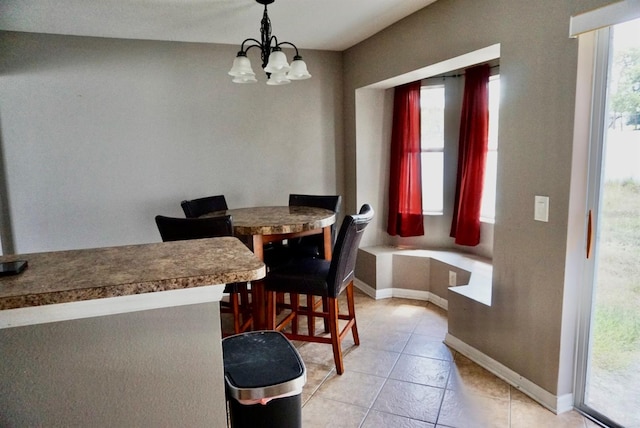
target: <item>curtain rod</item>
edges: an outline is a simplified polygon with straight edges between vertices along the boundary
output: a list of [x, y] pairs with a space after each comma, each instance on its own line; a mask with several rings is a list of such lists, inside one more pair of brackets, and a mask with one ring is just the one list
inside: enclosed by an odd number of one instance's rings
[[[460, 73], [462, 74], [448, 75], [438, 75], [429, 77], [424, 79], [424, 80], [435, 79], [441, 79], [452, 78], [463, 77], [464, 75], [464, 73]], [[500, 67], [499, 63], [498, 65], [491, 66], [490, 69], [500, 68], [498, 67]]]

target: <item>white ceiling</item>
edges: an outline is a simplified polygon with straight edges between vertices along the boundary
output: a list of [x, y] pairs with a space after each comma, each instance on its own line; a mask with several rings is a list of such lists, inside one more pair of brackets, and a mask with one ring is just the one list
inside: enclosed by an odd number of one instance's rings
[[[253, 0], [0, 0], [0, 30], [122, 38], [234, 44], [239, 44], [246, 38], [260, 38], [259, 28], [264, 6]], [[437, 0], [277, 0], [268, 7], [273, 33], [280, 41], [292, 42], [302, 49], [315, 49], [341, 51], [352, 46], [414, 12]]]

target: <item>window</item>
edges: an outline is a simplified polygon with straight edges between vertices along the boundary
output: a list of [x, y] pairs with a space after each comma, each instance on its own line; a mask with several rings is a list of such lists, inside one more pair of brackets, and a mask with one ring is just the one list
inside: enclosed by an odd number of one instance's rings
[[489, 87], [489, 121], [488, 150], [485, 171], [485, 176], [481, 206], [481, 221], [486, 222], [493, 223], [495, 219], [496, 191], [497, 173], [498, 141], [498, 127], [499, 111], [500, 89], [500, 80], [499, 75], [490, 76]]
[[[423, 86], [421, 90], [421, 148], [423, 215], [443, 215], [444, 207], [444, 156], [445, 134], [445, 86], [441, 84]], [[498, 74], [490, 77], [489, 86], [489, 140], [482, 200], [481, 205], [481, 222], [493, 223], [495, 218], [498, 145], [498, 133], [500, 86], [500, 79]], [[459, 117], [461, 112], [457, 111], [446, 114], [455, 114]]]
[[420, 95], [421, 111], [421, 146], [423, 215], [443, 215], [444, 185], [444, 125], [445, 103], [445, 90], [444, 85], [422, 86]]

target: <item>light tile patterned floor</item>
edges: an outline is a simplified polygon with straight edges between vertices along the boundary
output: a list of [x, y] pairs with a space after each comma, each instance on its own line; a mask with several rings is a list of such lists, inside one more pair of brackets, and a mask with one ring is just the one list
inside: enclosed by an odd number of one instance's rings
[[443, 344], [447, 329], [447, 313], [433, 304], [419, 301], [394, 298], [376, 301], [356, 290], [356, 313], [360, 335], [360, 346], [355, 346], [349, 334], [343, 343], [345, 358], [345, 372], [342, 376], [336, 375], [331, 345], [310, 343], [295, 343], [307, 367], [307, 382], [302, 392], [303, 410], [303, 428], [331, 427], [432, 428], [436, 427], [477, 428], [493, 427], [500, 428], [597, 428], [596, 424], [574, 411], [559, 415], [555, 415], [492, 374]]
[[303, 392], [303, 428], [330, 427], [461, 427], [509, 427], [514, 428], [551, 427], [592, 428], [597, 426], [575, 411], [559, 415], [555, 415], [500, 379], [443, 344], [447, 329], [447, 313], [432, 304], [419, 301], [393, 298], [376, 301], [356, 291], [356, 310], [361, 342], [357, 348], [349, 335], [343, 342], [345, 357], [345, 372], [341, 377], [335, 373], [331, 346], [322, 344], [296, 344], [308, 370], [308, 380]]

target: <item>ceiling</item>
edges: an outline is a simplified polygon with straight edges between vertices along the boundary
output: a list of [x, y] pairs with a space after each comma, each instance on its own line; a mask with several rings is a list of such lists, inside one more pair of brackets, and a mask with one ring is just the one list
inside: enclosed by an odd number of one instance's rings
[[[246, 38], [259, 38], [260, 22], [264, 7], [253, 0], [0, 0], [0, 30], [120, 38], [232, 44], [239, 44]], [[314, 49], [342, 51], [437, 0], [277, 0], [268, 7], [273, 33], [280, 41], [292, 42], [302, 49]]]

